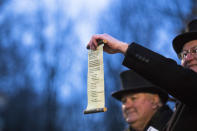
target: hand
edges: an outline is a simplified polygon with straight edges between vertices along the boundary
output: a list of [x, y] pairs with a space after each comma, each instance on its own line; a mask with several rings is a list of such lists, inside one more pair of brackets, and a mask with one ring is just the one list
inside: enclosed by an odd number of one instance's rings
[[129, 45], [125, 43], [116, 39], [111, 36], [107, 34], [96, 34], [98, 35], [93, 35], [87, 46], [87, 49], [96, 50], [96, 49], [98, 46], [97, 40], [101, 39], [105, 41], [104, 44], [103, 50], [108, 53], [111, 54], [117, 53], [121, 53], [125, 54], [127, 50], [128, 46]]

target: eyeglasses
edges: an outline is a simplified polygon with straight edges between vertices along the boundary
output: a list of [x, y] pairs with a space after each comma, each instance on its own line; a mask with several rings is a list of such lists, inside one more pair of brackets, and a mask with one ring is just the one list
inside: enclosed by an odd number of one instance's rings
[[181, 60], [185, 59], [190, 52], [192, 55], [197, 55], [197, 46], [194, 47], [188, 50], [184, 50], [178, 54], [178, 58]]

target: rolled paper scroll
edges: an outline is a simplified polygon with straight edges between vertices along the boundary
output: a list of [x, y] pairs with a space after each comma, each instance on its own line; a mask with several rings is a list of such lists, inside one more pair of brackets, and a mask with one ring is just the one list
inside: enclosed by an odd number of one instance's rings
[[88, 53], [88, 79], [87, 86], [88, 84], [87, 90], [88, 104], [86, 109], [84, 112], [84, 114], [88, 114], [92, 113], [103, 112], [107, 111], [107, 109], [105, 106], [105, 99], [104, 82], [104, 73], [103, 56], [103, 44], [100, 44], [107, 41], [105, 41], [99, 40], [98, 43], [99, 45], [96, 50], [89, 50]]

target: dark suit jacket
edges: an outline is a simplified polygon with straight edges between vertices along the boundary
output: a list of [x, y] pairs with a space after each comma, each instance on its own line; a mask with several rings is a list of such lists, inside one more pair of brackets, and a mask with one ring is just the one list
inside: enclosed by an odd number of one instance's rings
[[125, 55], [125, 58], [122, 64], [129, 68], [133, 69], [138, 73], [151, 82], [165, 90], [180, 101], [175, 112], [173, 116], [168, 124], [168, 127], [166, 127], [166, 130], [175, 131], [197, 131], [197, 96], [196, 92], [197, 78], [197, 73], [196, 73], [189, 69], [186, 69], [179, 65], [173, 60], [162, 56], [157, 53], [154, 52], [135, 43], [132, 43], [129, 47]]

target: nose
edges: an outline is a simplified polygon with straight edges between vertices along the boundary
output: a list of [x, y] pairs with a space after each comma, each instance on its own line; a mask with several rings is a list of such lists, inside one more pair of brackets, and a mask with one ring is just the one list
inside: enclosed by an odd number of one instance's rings
[[186, 59], [186, 60], [190, 60], [194, 58], [194, 54], [190, 52], [190, 53], [187, 54]]

